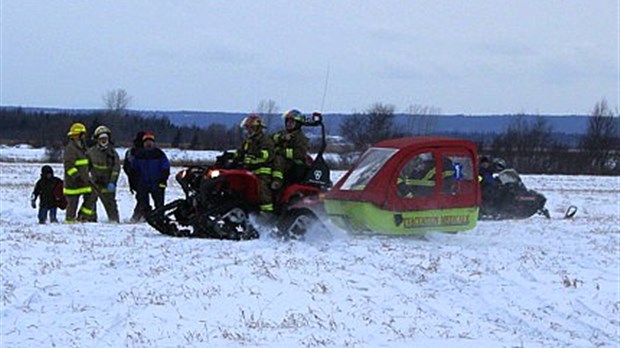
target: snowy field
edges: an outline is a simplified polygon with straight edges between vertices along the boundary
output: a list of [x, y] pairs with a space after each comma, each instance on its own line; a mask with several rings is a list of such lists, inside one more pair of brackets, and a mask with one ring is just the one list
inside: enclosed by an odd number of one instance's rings
[[[430, 233], [416, 238], [356, 237], [332, 227], [330, 236], [312, 235], [304, 242], [281, 242], [264, 235], [259, 240], [242, 242], [178, 239], [161, 236], [146, 224], [121, 224], [37, 225], [36, 210], [29, 207], [29, 196], [39, 175], [41, 163], [0, 163], [1, 338], [0, 347], [425, 347], [619, 347], [620, 341], [620, 182], [619, 177], [557, 176], [525, 176], [526, 185], [547, 195], [552, 220], [537, 216], [521, 221], [479, 222], [477, 229], [457, 234]], [[122, 175], [118, 197], [122, 221], [128, 220], [134, 203]], [[573, 221], [560, 219], [568, 204], [576, 204], [580, 209]], [[181, 196], [180, 187], [171, 180], [166, 202]], [[104, 209], [99, 205], [100, 220], [106, 220]], [[63, 173], [59, 164], [52, 165], [57, 174]]]

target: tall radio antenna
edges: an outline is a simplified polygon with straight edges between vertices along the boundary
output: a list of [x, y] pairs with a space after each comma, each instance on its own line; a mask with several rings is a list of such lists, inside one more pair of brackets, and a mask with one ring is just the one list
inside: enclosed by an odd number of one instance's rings
[[325, 100], [327, 92], [329, 78], [330, 72], [330, 64], [328, 64], [326, 73], [324, 85], [324, 89], [322, 99], [320, 111], [323, 112]]

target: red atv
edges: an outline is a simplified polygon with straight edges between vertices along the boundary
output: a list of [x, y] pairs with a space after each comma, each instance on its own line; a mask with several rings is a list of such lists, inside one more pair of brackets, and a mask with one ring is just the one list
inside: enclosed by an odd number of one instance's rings
[[[231, 153], [223, 153], [213, 166], [197, 166], [187, 168], [175, 175], [185, 194], [185, 198], [176, 200], [157, 209], [146, 216], [147, 222], [161, 233], [169, 236], [237, 240], [246, 240], [258, 238], [259, 234], [249, 219], [251, 213], [259, 211], [258, 177], [246, 169], [231, 168]], [[320, 126], [322, 138], [321, 148], [311, 165], [303, 181], [289, 185], [279, 192], [274, 192], [275, 211], [274, 217], [279, 236], [286, 237], [290, 234], [295, 234], [298, 229], [302, 234], [306, 229], [304, 215], [296, 213], [295, 206], [298, 202], [311, 200], [318, 201], [319, 194], [331, 185], [329, 168], [322, 157], [326, 146], [324, 129], [321, 114], [314, 114], [312, 118], [304, 122], [304, 126]]]

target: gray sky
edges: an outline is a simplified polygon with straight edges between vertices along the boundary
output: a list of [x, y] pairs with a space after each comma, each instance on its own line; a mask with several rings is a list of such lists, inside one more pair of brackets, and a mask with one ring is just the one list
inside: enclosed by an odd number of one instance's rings
[[[305, 111], [344, 112], [361, 111], [376, 102], [393, 104], [399, 112], [414, 104], [439, 107], [444, 114], [532, 113], [551, 114], [588, 113], [601, 98], [606, 98], [612, 108], [618, 108], [620, 91], [619, 52], [619, 0], [418, 1], [410, 0], [353, 1], [321, 0], [304, 1], [256, 0], [187, 1], [181, 0], [140, 1], [100, 0], [79, 1], [51, 0], [1, 0], [1, 105], [79, 108], [103, 108], [102, 96], [109, 90], [123, 87], [133, 99], [129, 108], [151, 110], [254, 111], [261, 100], [273, 99], [282, 110], [294, 107]], [[329, 75], [324, 106], [322, 102], [328, 67]]]

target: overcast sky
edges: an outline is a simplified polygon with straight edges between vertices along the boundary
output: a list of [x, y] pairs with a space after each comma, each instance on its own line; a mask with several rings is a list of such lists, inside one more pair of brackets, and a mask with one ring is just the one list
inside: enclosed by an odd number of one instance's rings
[[620, 91], [619, 52], [619, 0], [417, 1], [410, 0], [350, 1], [326, 0], [299, 1], [259, 0], [183, 1], [171, 0], [149, 1], [91, 0], [87, 1], [1, 0], [1, 105], [12, 105], [73, 108], [103, 108], [102, 96], [108, 91], [123, 87], [132, 98], [131, 109], [253, 112], [261, 100], [273, 99], [281, 111], [293, 107], [306, 111], [342, 112], [363, 111], [375, 102], [393, 104], [399, 112], [414, 104], [437, 107], [445, 114], [533, 113], [548, 114], [588, 113], [599, 99], [606, 98], [612, 108], [618, 108]]

